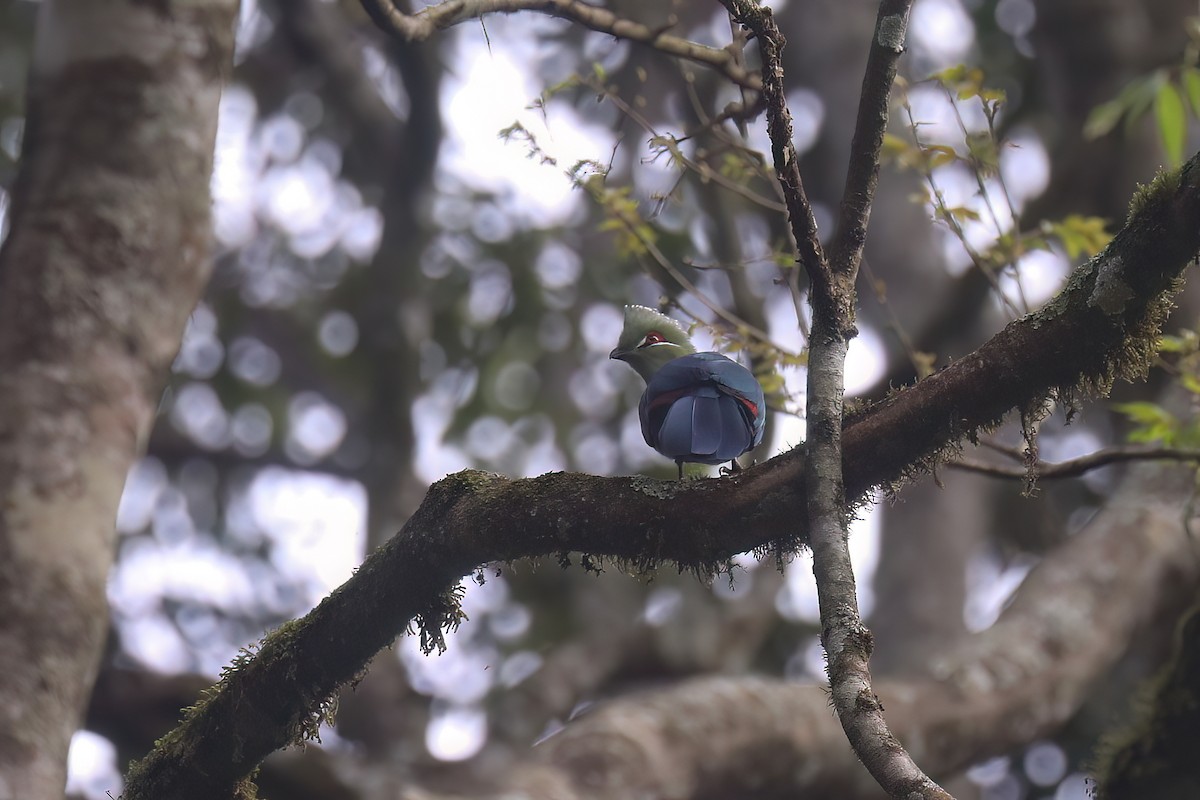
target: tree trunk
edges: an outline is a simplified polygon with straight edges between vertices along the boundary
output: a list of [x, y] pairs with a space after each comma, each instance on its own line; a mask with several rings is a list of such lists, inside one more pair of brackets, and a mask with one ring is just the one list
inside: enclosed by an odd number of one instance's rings
[[40, 8], [23, 161], [15, 190], [11, 231], [0, 254], [0, 675], [0, 797], [54, 798], [64, 791], [66, 754], [90, 690], [107, 627], [105, 585], [114, 547], [114, 517], [127, 471], [138, 454], [155, 413], [164, 378], [209, 271], [209, 192], [221, 75], [231, 61], [236, 0], [152, 3], [118, 0], [85, 3], [45, 0]]

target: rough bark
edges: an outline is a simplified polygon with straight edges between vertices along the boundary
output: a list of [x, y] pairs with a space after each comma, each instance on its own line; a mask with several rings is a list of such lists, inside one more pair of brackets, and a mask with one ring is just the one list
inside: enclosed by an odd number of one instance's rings
[[185, 322], [208, 275], [209, 187], [221, 76], [231, 60], [235, 1], [141, 3], [128, 0], [86, 3], [46, 1], [40, 8], [23, 159], [15, 191], [11, 231], [0, 254], [0, 676], [0, 797], [55, 797], [64, 791], [67, 746], [81, 719], [107, 629], [105, 582], [113, 551], [115, 514], [125, 475], [144, 441]]

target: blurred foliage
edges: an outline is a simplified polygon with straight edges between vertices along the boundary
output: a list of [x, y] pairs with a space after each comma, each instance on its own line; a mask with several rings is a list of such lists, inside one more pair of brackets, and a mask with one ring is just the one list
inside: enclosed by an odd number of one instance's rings
[[1094, 108], [1086, 123], [1084, 132], [1090, 139], [1107, 135], [1123, 122], [1127, 131], [1152, 110], [1161, 145], [1171, 167], [1178, 167], [1183, 161], [1190, 116], [1200, 120], [1200, 17], [1191, 17], [1184, 24], [1190, 39], [1181, 63], [1159, 69], [1130, 81], [1115, 98]]
[[1182, 329], [1175, 333], [1161, 337], [1158, 348], [1160, 356], [1157, 366], [1169, 375], [1173, 384], [1184, 390], [1188, 403], [1185, 414], [1176, 409], [1169, 409], [1162, 403], [1150, 401], [1135, 401], [1113, 404], [1113, 408], [1127, 418], [1130, 423], [1126, 438], [1132, 442], [1161, 444], [1168, 447], [1200, 447], [1200, 349], [1200, 335], [1190, 329]]

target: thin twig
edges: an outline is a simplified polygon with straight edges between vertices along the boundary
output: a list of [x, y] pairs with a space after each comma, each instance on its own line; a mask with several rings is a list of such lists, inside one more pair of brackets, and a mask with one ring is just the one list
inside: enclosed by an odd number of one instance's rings
[[[883, 0], [880, 5], [874, 34], [862, 87], [837, 226], [831, 248], [831, 268], [840, 280], [847, 281], [852, 292], [863, 248], [880, 166], [880, 154], [888, 122], [891, 89], [895, 80], [899, 58], [903, 52], [911, 0]], [[853, 324], [853, 315], [842, 323]]]
[[918, 379], [926, 378], [932, 368], [932, 357], [919, 351], [892, 304], [888, 300], [887, 295], [882, 283], [874, 274], [868, 261], [861, 260], [861, 270], [876, 298], [878, 304], [883, 308], [889, 319], [889, 326], [895, 334], [912, 366]]
[[990, 449], [1020, 463], [1024, 463], [1026, 459], [1026, 453], [1024, 448], [1005, 444], [991, 437], [981, 437], [979, 440], [979, 445]]
[[[658, 148], [660, 152], [650, 159], [643, 159], [643, 163], [654, 163], [661, 153], [665, 152], [683, 167], [697, 173], [704, 180], [711, 180], [724, 188], [741, 196], [751, 203], [770, 211], [781, 212], [786, 210], [783, 204], [761, 195], [745, 186], [726, 177], [706, 164], [701, 164], [687, 157], [680, 146], [684, 140], [661, 134], [648, 119], [601, 82], [590, 76], [579, 76], [579, 85], [592, 90], [610, 103], [651, 136], [651, 146]], [[678, 181], [666, 195], [670, 196], [678, 185]]]
[[481, 18], [488, 14], [532, 11], [575, 22], [589, 29], [652, 47], [662, 53], [704, 65], [717, 71], [739, 86], [756, 91], [761, 88], [760, 76], [739, 66], [729, 49], [708, 47], [664, 32], [663, 27], [656, 28], [620, 17], [607, 9], [572, 0], [445, 0], [412, 14], [404, 13], [393, 0], [361, 0], [365, 10], [380, 28], [407, 41], [423, 41], [439, 31], [472, 19]]
[[620, 220], [627, 233], [637, 239], [645, 248], [648, 255], [684, 289], [695, 297], [712, 312], [744, 335], [754, 338], [788, 358], [799, 359], [800, 355], [774, 342], [768, 333], [724, 308], [718, 303], [709, 298], [700, 288], [675, 266], [667, 256], [630, 221], [620, 215]]
[[[1039, 461], [1032, 465], [1032, 472], [1039, 481], [1072, 478], [1101, 467], [1130, 461], [1159, 459], [1200, 462], [1200, 449], [1153, 446], [1140, 447], [1118, 447], [1106, 448], [1078, 458], [1056, 463]], [[1026, 480], [1030, 474], [1030, 468], [991, 463], [963, 457], [953, 462], [948, 462], [947, 466], [965, 471], [975, 472], [996, 477]]]
[[[926, 167], [922, 172], [929, 189], [932, 202], [939, 218], [947, 225], [960, 243], [975, 267], [984, 277], [997, 295], [1001, 303], [1007, 308], [1014, 318], [1020, 317], [1021, 311], [1003, 291], [996, 276], [983, 257], [970, 243], [961, 225], [953, 215], [934, 177], [932, 168]], [[905, 98], [901, 105], [906, 113], [910, 129], [915, 143], [919, 149], [924, 149], [918, 130], [919, 123], [915, 120], [910, 102]]]
[[[943, 83], [942, 87], [963, 138], [968, 147], [968, 160], [981, 198], [993, 224], [999, 242], [1006, 233], [999, 217], [983, 176], [985, 165], [974, 154], [970, 147], [971, 136], [958, 104], [950, 87]], [[1023, 313], [1028, 313], [1030, 309], [1020, 277], [1018, 261], [1020, 254], [1019, 249], [1012, 249], [1007, 260], [1013, 271], [1014, 282]], [[986, 107], [985, 114], [989, 120], [989, 133], [998, 155], [1000, 143], [996, 138], [990, 115], [986, 115]], [[1010, 199], [1008, 205], [1014, 226], [1018, 225], [1015, 210]], [[1003, 187], [1004, 182], [999, 170], [999, 162], [997, 154], [996, 177]], [[1004, 186], [1004, 193], [1007, 199], [1007, 188]], [[1018, 236], [1020, 228], [1015, 228]]]

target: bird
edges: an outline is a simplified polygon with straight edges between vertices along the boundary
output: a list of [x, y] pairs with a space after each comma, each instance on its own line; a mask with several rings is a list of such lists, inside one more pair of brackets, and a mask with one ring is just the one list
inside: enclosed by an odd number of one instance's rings
[[763, 437], [766, 407], [763, 389], [752, 373], [738, 362], [716, 352], [697, 352], [682, 324], [650, 308], [638, 305], [625, 305], [623, 330], [610, 358], [627, 362], [647, 384], [638, 406], [642, 435], [649, 446], [676, 462], [680, 480], [685, 462], [715, 465], [732, 461], [732, 472], [741, 470], [736, 458], [759, 444]]

